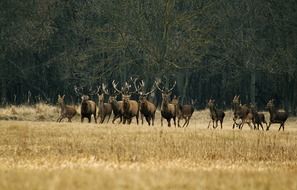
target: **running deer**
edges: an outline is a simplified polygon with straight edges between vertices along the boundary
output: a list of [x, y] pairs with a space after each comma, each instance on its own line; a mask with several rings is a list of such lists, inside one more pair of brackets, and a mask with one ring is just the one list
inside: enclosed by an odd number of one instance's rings
[[[180, 105], [179, 102], [179, 97], [174, 96], [171, 103], [176, 105], [178, 125], [178, 127], [186, 127], [188, 126], [191, 118], [194, 111], [194, 107], [195, 101], [193, 100], [192, 99], [191, 104]], [[180, 120], [181, 120], [184, 119], [185, 121], [183, 125], [181, 126], [180, 125]]]
[[166, 119], [168, 123], [168, 127], [171, 127], [171, 119], [173, 119], [174, 123], [175, 127], [176, 125], [176, 118], [177, 114], [176, 105], [168, 102], [170, 102], [170, 96], [176, 84], [176, 80], [170, 89], [166, 88], [162, 88], [159, 86], [161, 82], [162, 81], [155, 81], [155, 84], [157, 88], [162, 94], [161, 112], [161, 126], [163, 126], [163, 118], [165, 118]]
[[[89, 119], [88, 120], [89, 124], [91, 121], [91, 116], [93, 115], [95, 122], [96, 123], [97, 123], [97, 119], [96, 115], [97, 107], [95, 102], [91, 100], [90, 100], [89, 96], [82, 93], [83, 88], [81, 87], [79, 88], [75, 86], [75, 90], [76, 94], [80, 95], [81, 97], [81, 121], [82, 123], [85, 117]], [[90, 95], [96, 94], [99, 92], [90, 92]]]
[[113, 87], [118, 93], [122, 94], [123, 108], [122, 110], [123, 124], [125, 124], [127, 120], [128, 125], [129, 124], [131, 123], [133, 117], [136, 117], [137, 124], [138, 124], [139, 114], [139, 107], [138, 102], [134, 100], [130, 100], [131, 96], [131, 94], [135, 93], [137, 91], [133, 92], [130, 92], [129, 90], [131, 86], [131, 85], [126, 82], [125, 83], [124, 87], [120, 88], [122, 89], [120, 91], [117, 87], [117, 85], [114, 80], [112, 83]]
[[268, 131], [271, 125], [276, 123], [280, 124], [279, 130], [279, 132], [281, 128], [282, 128], [284, 132], [284, 126], [286, 121], [288, 117], [288, 113], [285, 111], [280, 111], [276, 109], [274, 104], [274, 100], [272, 99], [271, 101], [270, 99], [266, 106], [267, 110], [268, 109], [270, 116], [270, 120], [266, 130]]
[[71, 122], [71, 119], [75, 116], [77, 112], [75, 108], [71, 106], [65, 105], [64, 101], [65, 95], [62, 96], [58, 95], [58, 104], [59, 104], [61, 108], [61, 112], [59, 118], [58, 117], [57, 122], [61, 122], [64, 118], [68, 118], [68, 122]]
[[[209, 122], [208, 127], [208, 129], [212, 120], [213, 126], [213, 128], [217, 128], [218, 126], [218, 121], [220, 121], [221, 129], [223, 128], [223, 122], [225, 115], [224, 111], [216, 108], [215, 104], [215, 100], [213, 99], [209, 99], [208, 104], [207, 104], [210, 111], [210, 115], [211, 119]], [[216, 125], [213, 124], [216, 123]]]
[[[240, 96], [235, 96], [232, 102], [234, 111], [233, 124], [233, 130], [235, 126], [238, 126], [240, 130], [241, 129], [242, 129], [244, 124], [247, 123], [249, 125], [250, 129], [252, 129], [252, 125], [251, 125], [253, 117], [252, 113], [250, 113], [248, 106], [244, 105], [241, 105], [240, 100]], [[242, 122], [238, 123], [238, 119], [242, 120], [240, 121]]]
[[103, 93], [99, 94], [98, 95], [98, 119], [100, 116], [100, 122], [98, 123], [103, 123], [106, 117], [108, 117], [107, 119], [107, 123], [108, 123], [112, 113], [112, 105], [109, 103], [104, 103], [104, 94], [105, 94], [104, 92], [107, 91], [106, 88], [105, 84], [102, 84], [102, 87]]
[[156, 106], [151, 102], [147, 100], [147, 96], [148, 96], [155, 91], [155, 87], [153, 86], [151, 91], [147, 92], [145, 92], [145, 84], [143, 80], [142, 80], [139, 87], [138, 88], [135, 84], [135, 88], [137, 89], [137, 93], [139, 94], [139, 100], [141, 119], [143, 125], [143, 118], [144, 116], [149, 126], [150, 126], [151, 122], [153, 127], [154, 126], [155, 114], [156, 110]]

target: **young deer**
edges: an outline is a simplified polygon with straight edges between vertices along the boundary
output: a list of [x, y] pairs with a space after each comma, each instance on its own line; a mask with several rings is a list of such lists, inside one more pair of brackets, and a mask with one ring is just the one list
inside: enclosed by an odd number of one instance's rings
[[279, 111], [275, 108], [274, 104], [274, 100], [272, 100], [274, 99], [270, 100], [267, 104], [266, 108], [268, 109], [270, 116], [270, 120], [266, 130], [269, 130], [271, 124], [278, 123], [280, 124], [279, 130], [279, 132], [281, 128], [282, 128], [284, 132], [284, 126], [286, 121], [288, 117], [288, 113], [284, 111], [284, 112]]
[[[207, 104], [210, 111], [210, 115], [211, 119], [209, 122], [208, 127], [208, 129], [212, 120], [213, 126], [213, 128], [217, 128], [218, 126], [218, 121], [220, 121], [221, 129], [224, 127], [222, 126], [225, 115], [224, 111], [216, 108], [215, 103], [214, 105], [215, 101], [214, 99], [210, 99]], [[216, 123], [216, 125], [213, 124]]]
[[259, 130], [259, 125], [262, 129], [263, 131], [264, 129], [262, 123], [265, 123], [267, 127], [267, 123], [265, 119], [265, 115], [263, 113], [259, 113], [256, 109], [256, 106], [252, 104], [250, 106], [250, 112], [252, 113], [253, 117], [252, 121], [254, 126], [254, 130], [255, 129]]
[[106, 117], [108, 117], [107, 119], [107, 123], [108, 123], [111, 116], [112, 110], [112, 105], [109, 103], [104, 103], [104, 93], [100, 94], [98, 94], [98, 98], [99, 102], [98, 107], [98, 117], [100, 117], [100, 122], [98, 123], [103, 123]]
[[77, 112], [75, 108], [71, 106], [65, 105], [64, 101], [65, 95], [62, 96], [58, 95], [58, 104], [59, 104], [61, 108], [61, 112], [59, 118], [58, 117], [57, 122], [61, 122], [64, 118], [68, 118], [68, 122], [71, 122], [71, 119], [75, 116]]

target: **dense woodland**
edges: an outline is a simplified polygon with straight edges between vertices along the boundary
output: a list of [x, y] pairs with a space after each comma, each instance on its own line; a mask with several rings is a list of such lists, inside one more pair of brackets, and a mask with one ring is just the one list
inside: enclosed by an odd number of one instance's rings
[[2, 105], [14, 104], [31, 103], [41, 100], [56, 104], [58, 94], [66, 94], [67, 103], [80, 101], [73, 89], [75, 85], [93, 88], [104, 82], [111, 88], [111, 80], [123, 82], [131, 76], [143, 79], [149, 88], [157, 77], [163, 80], [169, 85], [176, 80], [177, 85], [173, 92], [181, 97], [183, 102], [187, 102], [191, 99], [197, 99], [199, 107], [205, 107], [205, 101], [209, 98], [215, 98], [220, 107], [229, 108], [234, 94], [240, 95], [243, 103], [256, 102], [260, 109], [263, 109], [268, 99], [275, 98], [279, 106], [296, 115], [297, 98], [297, 0], [282, 1], [276, 0], [154, 0], [28, 0], [0, 0], [0, 48], [0, 93]]

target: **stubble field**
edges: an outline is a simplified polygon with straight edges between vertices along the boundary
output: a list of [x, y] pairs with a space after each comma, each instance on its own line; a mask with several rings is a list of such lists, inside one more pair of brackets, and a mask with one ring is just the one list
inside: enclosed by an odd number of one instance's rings
[[297, 189], [297, 118], [289, 118], [284, 132], [277, 132], [278, 126], [272, 126], [268, 132], [250, 130], [246, 125], [242, 131], [231, 129], [231, 112], [227, 113], [224, 129], [207, 129], [209, 119], [207, 110], [201, 111], [196, 111], [188, 128], [160, 127], [159, 112], [156, 124], [153, 128], [146, 125], [136, 125], [134, 119], [132, 125], [110, 124], [79, 123], [79, 115], [75, 118], [73, 123], [59, 123], [53, 122], [58, 116], [58, 108], [41, 106], [32, 108], [8, 108], [0, 110], [1, 117], [15, 120], [0, 120], [0, 189], [122, 189], [244, 189]]

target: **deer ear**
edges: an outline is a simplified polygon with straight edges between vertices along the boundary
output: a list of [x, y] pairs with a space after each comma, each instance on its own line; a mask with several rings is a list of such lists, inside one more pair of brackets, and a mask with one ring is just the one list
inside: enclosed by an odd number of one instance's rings
[[64, 99], [65, 95], [65, 94], [61, 97]]
[[58, 98], [61, 98], [60, 94], [59, 93]]

